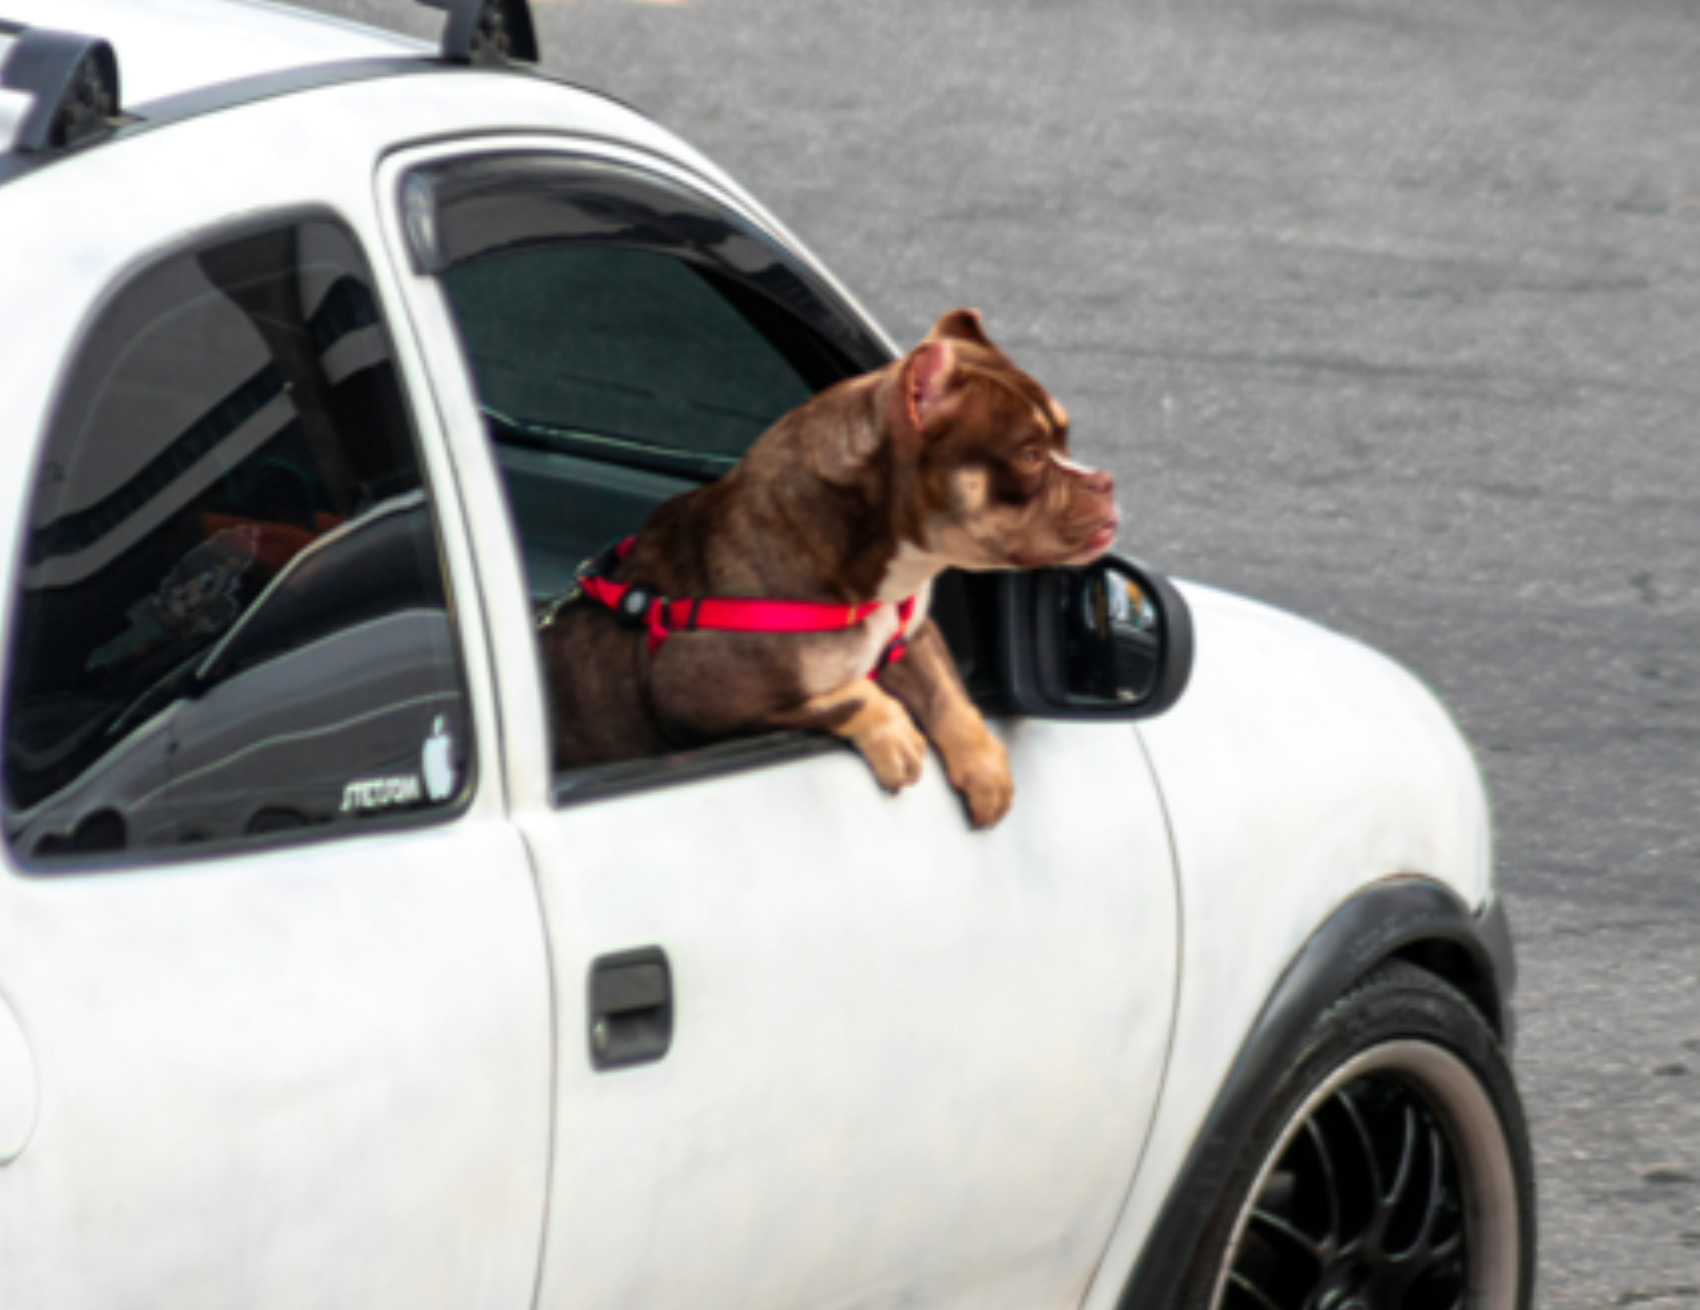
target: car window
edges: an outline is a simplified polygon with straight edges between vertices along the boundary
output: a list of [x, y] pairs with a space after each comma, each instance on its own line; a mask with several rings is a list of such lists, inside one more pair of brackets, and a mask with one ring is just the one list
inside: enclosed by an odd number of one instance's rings
[[129, 280], [98, 314], [68, 372], [39, 463], [17, 598], [5, 719], [7, 837], [26, 862], [44, 865], [353, 827], [451, 804], [463, 793], [469, 768], [465, 699], [449, 599], [419, 458], [368, 268], [351, 234], [331, 219], [314, 217], [232, 233], [161, 260]]
[[556, 435], [594, 452], [597, 446], [636, 454], [677, 450], [735, 460], [774, 419], [813, 395], [812, 381], [740, 312], [725, 286], [678, 258], [657, 252], [582, 246], [497, 255], [449, 270], [443, 277], [461, 327], [482, 404], [493, 427], [515, 437]]
[[[890, 351], [807, 265], [741, 216], [698, 192], [637, 169], [567, 156], [516, 153], [463, 158], [414, 170], [402, 181], [401, 204], [415, 265], [440, 277], [505, 483], [532, 596], [539, 604], [567, 590], [581, 561], [642, 526], [657, 504], [728, 471], [751, 442], [775, 420], [819, 390], [888, 362]], [[969, 610], [956, 576], [935, 589], [933, 609], [971, 682], [977, 668]], [[576, 798], [655, 780], [651, 761], [589, 771], [562, 784]], [[744, 743], [703, 752], [709, 768], [761, 757], [764, 745]], [[692, 776], [677, 758], [663, 771], [670, 780]]]
[[561, 591], [579, 562], [616, 537], [635, 531], [660, 501], [724, 473], [770, 423], [823, 388], [886, 362], [887, 350], [811, 271], [743, 217], [697, 192], [634, 168], [560, 155], [516, 154], [472, 157], [417, 169], [402, 184], [414, 261], [441, 278], [504, 475], [535, 597]]

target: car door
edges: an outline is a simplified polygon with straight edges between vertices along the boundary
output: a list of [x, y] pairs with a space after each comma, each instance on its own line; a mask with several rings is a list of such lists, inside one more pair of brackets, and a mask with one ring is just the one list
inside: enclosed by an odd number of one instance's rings
[[414, 271], [407, 292], [476, 523], [510, 747], [512, 812], [536, 863], [550, 939], [557, 1023], [556, 1143], [541, 1298], [546, 1307], [918, 1305], [1032, 1310], [1078, 1304], [1136, 1167], [1162, 1073], [1175, 987], [1176, 903], [1165, 822], [1131, 727], [1001, 721], [1018, 789], [1014, 812], [994, 832], [972, 832], [935, 759], [921, 785], [892, 798], [839, 742], [787, 734], [554, 777], [530, 608], [570, 580], [574, 564], [611, 536], [635, 530], [654, 503], [724, 469], [767, 423], [823, 385], [887, 359], [890, 348], [786, 240], [735, 200], [661, 162], [605, 147], [579, 153], [518, 143], [468, 154], [448, 146], [398, 159], [380, 179], [379, 195], [403, 197], [394, 240]]
[[[504, 811], [494, 718], [475, 627], [448, 572], [437, 477], [419, 442], [361, 240], [330, 211], [293, 209], [208, 230], [145, 255], [71, 225], [42, 262], [112, 269], [48, 407], [49, 369], [25, 366], [0, 385], [26, 457], [44, 412], [33, 478], [16, 476], [25, 525], [6, 575], [5, 840], [0, 886], [0, 1300], [7, 1307], [527, 1306], [534, 1284], [546, 1182], [551, 1042], [543, 937], [526, 852]], [[51, 180], [56, 213], [100, 215], [71, 164]], [[145, 241], [163, 205], [136, 225], [100, 226]], [[216, 204], [212, 182], [184, 194]]]

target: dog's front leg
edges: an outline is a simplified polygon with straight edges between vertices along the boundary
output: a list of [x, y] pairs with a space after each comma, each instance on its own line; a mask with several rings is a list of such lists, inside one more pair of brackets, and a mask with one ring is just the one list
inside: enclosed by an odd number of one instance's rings
[[909, 709], [938, 750], [952, 786], [964, 796], [972, 822], [978, 827], [992, 827], [1006, 814], [1012, 802], [1014, 789], [1006, 750], [967, 695], [949, 651], [936, 624], [929, 617], [910, 639], [904, 657], [881, 672], [878, 681]]
[[863, 678], [834, 690], [811, 698], [795, 709], [773, 716], [777, 726], [822, 729], [851, 741], [869, 764], [881, 785], [894, 792], [919, 780], [926, 755], [926, 741], [903, 706], [872, 680]]

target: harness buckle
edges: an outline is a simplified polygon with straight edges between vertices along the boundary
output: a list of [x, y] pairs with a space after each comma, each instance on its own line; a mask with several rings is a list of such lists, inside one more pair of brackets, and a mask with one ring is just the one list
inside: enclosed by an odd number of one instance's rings
[[641, 627], [646, 626], [649, 611], [655, 595], [651, 590], [633, 583], [621, 597], [613, 611], [618, 620], [624, 625], [630, 627]]

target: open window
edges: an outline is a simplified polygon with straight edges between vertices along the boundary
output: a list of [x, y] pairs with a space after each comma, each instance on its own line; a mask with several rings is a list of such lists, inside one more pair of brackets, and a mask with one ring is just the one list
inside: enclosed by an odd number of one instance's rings
[[661, 500], [724, 474], [772, 421], [833, 382], [886, 363], [887, 351], [832, 295], [747, 222], [691, 190], [632, 168], [556, 155], [521, 154], [467, 159], [415, 170], [403, 184], [413, 250], [422, 267], [441, 276], [515, 513], [532, 593], [540, 599], [561, 590], [580, 561], [640, 526]]
[[[580, 562], [639, 528], [660, 502], [723, 474], [773, 421], [823, 388], [889, 362], [889, 351], [823, 281], [740, 215], [681, 185], [626, 166], [558, 155], [516, 154], [464, 159], [414, 170], [403, 182], [403, 202], [415, 264], [439, 277], [453, 314], [508, 493], [533, 600], [540, 603], [567, 589]], [[934, 612], [970, 674], [975, 647], [965, 579], [953, 579], [935, 591]], [[749, 759], [748, 744], [723, 753]]]

